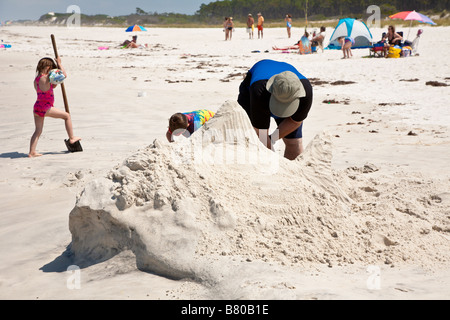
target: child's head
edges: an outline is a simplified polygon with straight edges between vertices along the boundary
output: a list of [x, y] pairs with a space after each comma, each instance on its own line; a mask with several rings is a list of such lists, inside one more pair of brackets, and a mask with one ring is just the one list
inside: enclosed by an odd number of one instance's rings
[[188, 119], [185, 114], [180, 113], [176, 113], [172, 115], [169, 120], [169, 130], [172, 134], [173, 133], [178, 129], [187, 129], [188, 125]]
[[38, 63], [36, 70], [36, 72], [41, 73], [48, 73], [50, 70], [58, 68], [55, 62], [52, 58], [44, 57], [46, 58], [42, 58]]

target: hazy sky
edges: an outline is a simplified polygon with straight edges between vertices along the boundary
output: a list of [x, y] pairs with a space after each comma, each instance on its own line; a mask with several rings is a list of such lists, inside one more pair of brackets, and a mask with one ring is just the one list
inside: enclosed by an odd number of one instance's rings
[[147, 12], [156, 12], [160, 13], [169, 12], [189, 14], [194, 14], [200, 7], [202, 3], [206, 4], [214, 1], [209, 0], [108, 0], [110, 1], [102, 0], [0, 0], [0, 21], [28, 19], [36, 20], [42, 15], [48, 12], [54, 12], [63, 13], [67, 11], [67, 7], [71, 5], [76, 5], [80, 7], [82, 14], [92, 15], [93, 14], [107, 14], [112, 16], [125, 15], [136, 12], [136, 6]]

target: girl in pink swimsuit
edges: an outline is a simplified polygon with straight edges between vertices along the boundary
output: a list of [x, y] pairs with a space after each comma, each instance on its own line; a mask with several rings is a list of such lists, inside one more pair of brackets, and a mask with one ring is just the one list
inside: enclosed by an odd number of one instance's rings
[[[37, 93], [37, 100], [33, 108], [35, 127], [35, 131], [31, 137], [30, 146], [29, 157], [37, 157], [43, 155], [36, 152], [36, 148], [38, 140], [43, 130], [44, 120], [45, 117], [49, 117], [62, 119], [65, 121], [65, 125], [69, 138], [69, 142], [72, 144], [82, 139], [81, 138], [74, 136], [70, 114], [64, 111], [53, 108], [54, 98], [53, 89], [57, 86], [50, 83], [48, 76], [50, 70], [57, 68], [57, 65], [52, 58], [44, 58], [39, 61], [36, 69], [37, 75], [34, 82], [34, 86]], [[61, 63], [60, 57], [57, 62], [63, 74], [67, 77], [66, 73]]]

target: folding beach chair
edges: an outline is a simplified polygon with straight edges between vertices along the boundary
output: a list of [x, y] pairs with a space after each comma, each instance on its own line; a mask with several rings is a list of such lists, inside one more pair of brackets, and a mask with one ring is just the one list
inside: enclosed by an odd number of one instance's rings
[[377, 57], [384, 57], [385, 50], [384, 43], [376, 43], [371, 47], [369, 48], [370, 56]]

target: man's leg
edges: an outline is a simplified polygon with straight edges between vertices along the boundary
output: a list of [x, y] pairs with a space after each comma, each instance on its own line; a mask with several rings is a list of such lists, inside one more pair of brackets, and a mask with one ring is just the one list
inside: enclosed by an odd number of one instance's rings
[[290, 160], [295, 160], [304, 150], [302, 140], [302, 138], [297, 138], [291, 139], [283, 138], [283, 140], [285, 144], [285, 150], [284, 157]]

